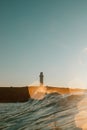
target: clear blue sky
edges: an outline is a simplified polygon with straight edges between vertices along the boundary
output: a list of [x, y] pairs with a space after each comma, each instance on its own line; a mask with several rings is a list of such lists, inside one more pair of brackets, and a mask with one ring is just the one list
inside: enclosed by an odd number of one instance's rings
[[60, 86], [67, 86], [82, 87], [87, 86], [87, 0], [0, 0], [0, 86], [21, 86], [28, 85], [32, 83], [37, 81], [38, 79], [39, 72], [43, 71], [45, 75], [45, 83], [49, 85]]

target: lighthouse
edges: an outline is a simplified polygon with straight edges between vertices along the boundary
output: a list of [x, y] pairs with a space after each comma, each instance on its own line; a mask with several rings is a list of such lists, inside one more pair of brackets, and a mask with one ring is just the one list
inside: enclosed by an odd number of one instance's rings
[[39, 79], [40, 77], [40, 86], [43, 86], [44, 81], [43, 80], [44, 77], [43, 72], [40, 72]]

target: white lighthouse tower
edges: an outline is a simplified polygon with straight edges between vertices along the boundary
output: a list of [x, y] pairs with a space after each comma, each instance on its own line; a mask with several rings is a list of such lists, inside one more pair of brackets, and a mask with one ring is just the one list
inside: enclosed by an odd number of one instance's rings
[[43, 86], [44, 82], [43, 79], [44, 77], [43, 72], [40, 72], [39, 79], [40, 77], [40, 86]]

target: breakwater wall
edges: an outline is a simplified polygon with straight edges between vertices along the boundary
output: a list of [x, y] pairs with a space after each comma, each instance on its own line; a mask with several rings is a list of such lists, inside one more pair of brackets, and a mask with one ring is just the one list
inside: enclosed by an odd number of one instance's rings
[[55, 93], [55, 92], [62, 95], [63, 94], [74, 94], [79, 93], [84, 94], [84, 91], [87, 91], [87, 90], [79, 89], [62, 88], [58, 87], [44, 86], [27, 86], [25, 87], [0, 87], [0, 103], [3, 102], [1, 103], [6, 102], [6, 103], [13, 102], [25, 102], [29, 100], [30, 98], [35, 99], [42, 99], [44, 98], [46, 94]]
[[30, 97], [29, 94], [28, 87], [0, 87], [0, 102], [4, 103], [7, 102], [5, 103], [12, 102], [23, 102], [28, 101]]

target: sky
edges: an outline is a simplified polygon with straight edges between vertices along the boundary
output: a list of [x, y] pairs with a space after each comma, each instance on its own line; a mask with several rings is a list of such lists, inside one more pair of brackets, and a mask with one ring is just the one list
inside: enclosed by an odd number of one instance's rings
[[29, 85], [33, 83], [36, 84], [39, 80], [39, 73], [42, 72], [44, 73], [44, 81], [46, 85], [58, 86], [67, 87], [87, 87], [87, 0], [0, 0], [0, 87], [9, 86], [25, 86]]

